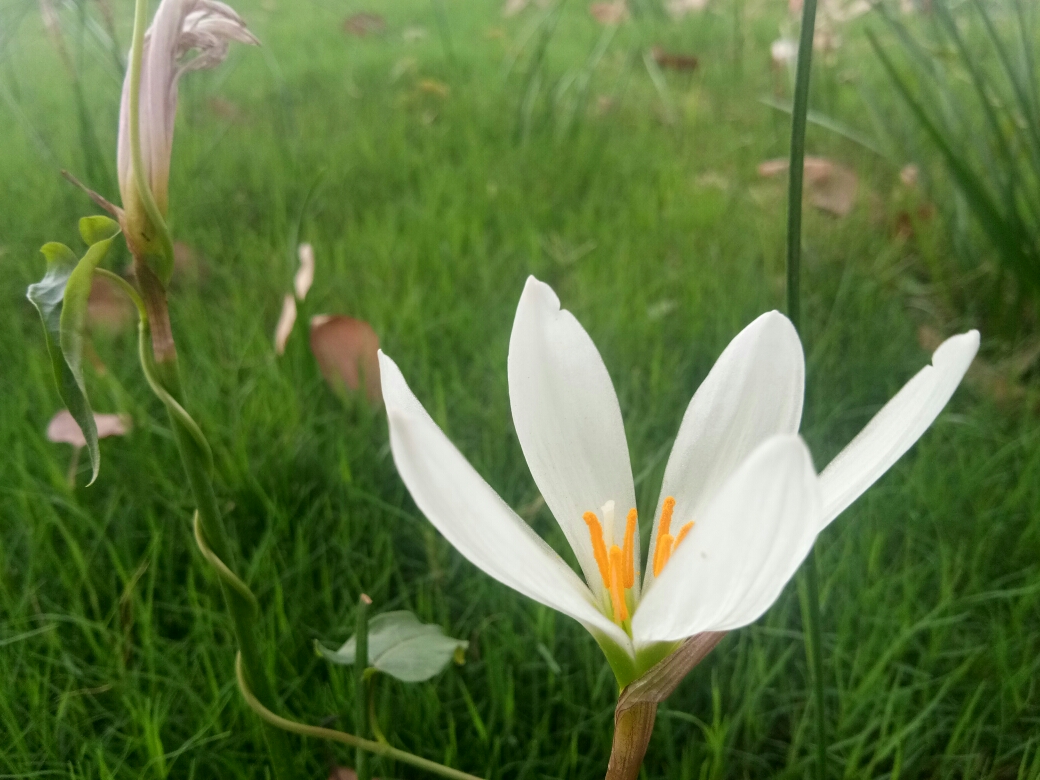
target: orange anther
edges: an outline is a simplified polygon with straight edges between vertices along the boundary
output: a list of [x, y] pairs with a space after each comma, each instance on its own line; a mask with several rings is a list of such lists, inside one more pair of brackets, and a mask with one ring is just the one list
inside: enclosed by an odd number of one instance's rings
[[[673, 539], [670, 533], [670, 525], [675, 505], [675, 499], [669, 495], [663, 501], [655, 547], [652, 558], [654, 577], [658, 576], [671, 551], [671, 543]], [[664, 546], [665, 537], [668, 537], [668, 547]]]
[[669, 533], [659, 534], [657, 539], [656, 552], [654, 562], [654, 577], [660, 576], [660, 575], [669, 558], [673, 548], [674, 537]]
[[602, 526], [594, 512], [584, 512], [583, 518], [589, 529], [594, 556], [605, 587], [610, 588], [610, 573], [607, 553], [604, 541]]
[[694, 521], [691, 521], [682, 526], [676, 538], [672, 551], [674, 552], [689, 532], [694, 526]]
[[637, 528], [637, 510], [633, 507], [629, 512], [626, 519], [626, 526], [624, 538], [623, 558], [624, 564], [624, 587], [629, 588], [634, 586], [635, 578], [634, 555], [634, 538]]
[[621, 624], [629, 618], [625, 600], [624, 571], [625, 566], [622, 549], [616, 545], [612, 545], [609, 552], [610, 572], [609, 588], [614, 615], [615, 622]]

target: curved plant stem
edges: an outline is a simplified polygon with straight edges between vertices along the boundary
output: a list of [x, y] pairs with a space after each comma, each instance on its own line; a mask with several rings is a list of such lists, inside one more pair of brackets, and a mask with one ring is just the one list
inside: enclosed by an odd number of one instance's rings
[[248, 706], [264, 721], [286, 731], [304, 736], [337, 741], [350, 746], [364, 750], [379, 756], [411, 765], [438, 775], [456, 780], [482, 780], [482, 778], [442, 765], [388, 745], [361, 738], [351, 734], [332, 729], [304, 724], [279, 716], [267, 709], [251, 691], [244, 677], [241, 653], [236, 659], [236, 673], [240, 690]]
[[[356, 684], [355, 703], [355, 729], [363, 736], [366, 732], [366, 691], [368, 684], [366, 673], [368, 666], [368, 624], [367, 617], [371, 599], [363, 592], [359, 599], [357, 609], [355, 639], [356, 643], [356, 650], [354, 667]], [[355, 766], [357, 780], [371, 780], [371, 772], [365, 752], [360, 746], [356, 751]]]
[[[789, 189], [787, 229], [787, 314], [797, 330], [801, 333], [800, 274], [802, 211], [802, 197], [804, 177], [805, 138], [811, 70], [811, 64], [817, 0], [804, 0], [798, 53], [790, 148]], [[809, 554], [803, 566], [805, 597], [803, 601], [803, 623], [807, 660], [811, 670], [816, 726], [816, 751], [815, 774], [817, 780], [825, 780], [827, 745], [825, 703], [824, 697], [818, 574], [815, 554]]]
[[388, 741], [381, 729], [378, 720], [375, 704], [376, 676], [374, 673], [368, 680], [368, 712], [369, 726], [373, 735], [380, 744], [389, 745]]
[[225, 565], [210, 549], [205, 539], [199, 520], [199, 514], [196, 509], [193, 519], [193, 528], [195, 540], [202, 554], [229, 586], [237, 591], [252, 604], [255, 611], [259, 608], [255, 597], [246, 584]]
[[[164, 257], [159, 268], [153, 270], [146, 258], [139, 255], [143, 248], [132, 246], [135, 272], [142, 291], [140, 296], [128, 285], [120, 285], [135, 302], [141, 314], [139, 330], [139, 358], [149, 386], [166, 407], [183, 465], [197, 508], [194, 521], [195, 538], [204, 557], [216, 570], [222, 593], [232, 621], [244, 674], [259, 698], [270, 706], [274, 703], [272, 688], [256, 640], [257, 601], [243, 581], [234, 574], [230, 543], [212, 483], [214, 464], [211, 448], [200, 428], [184, 408], [178, 361], [169, 320], [165, 288], [173, 262], [172, 238], [144, 174], [140, 132], [140, 87], [148, 0], [135, 0], [135, 15], [130, 69], [129, 122], [131, 154], [135, 188], [149, 218], [158, 232]], [[288, 741], [283, 731], [266, 724], [264, 729], [274, 780], [289, 780], [294, 774]]]
[[[213, 462], [209, 446], [200, 430], [184, 409], [178, 398], [181, 394], [176, 363], [163, 366], [153, 365], [152, 369], [165, 369], [165, 375], [153, 377], [159, 383], [159, 395], [166, 405], [182, 460], [197, 507], [194, 522], [195, 538], [205, 559], [214, 566], [225, 602], [231, 617], [241, 659], [246, 668], [245, 672], [258, 696], [271, 704], [275, 702], [266, 668], [260, 654], [256, 637], [257, 600], [243, 581], [233, 573], [230, 541], [217, 502], [212, 482]], [[278, 780], [288, 780], [295, 774], [285, 733], [266, 724], [264, 731], [274, 777]], [[142, 346], [142, 365], [150, 363], [151, 351]]]
[[[155, 362], [149, 347], [150, 335], [149, 323], [143, 302], [133, 287], [116, 275], [100, 269], [94, 272], [114, 279], [136, 304], [140, 313], [139, 334], [139, 356], [143, 372], [152, 390], [166, 407], [189, 481], [198, 505], [208, 512], [208, 528], [200, 508], [196, 510], [193, 520], [193, 529], [196, 541], [203, 556], [214, 568], [218, 575], [225, 601], [231, 614], [239, 647], [246, 648], [251, 664], [250, 675], [261, 686], [266, 700], [273, 701], [268, 680], [255, 643], [255, 618], [258, 611], [257, 600], [248, 587], [223, 561], [230, 549], [213, 490], [211, 479], [213, 460], [209, 445], [199, 427], [179, 402], [166, 388], [165, 382], [176, 381], [176, 365], [166, 367], [166, 377]], [[287, 742], [282, 731], [267, 726], [265, 732], [276, 780], [288, 780], [294, 775]], [[213, 550], [211, 544], [212, 539], [217, 540], [223, 555]], [[179, 384], [173, 387], [179, 393]]]

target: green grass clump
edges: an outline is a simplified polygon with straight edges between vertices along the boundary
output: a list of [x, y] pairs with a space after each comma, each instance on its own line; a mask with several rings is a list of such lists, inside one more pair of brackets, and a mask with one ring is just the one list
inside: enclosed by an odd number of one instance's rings
[[[333, 716], [352, 729], [352, 675], [315, 657], [311, 640], [349, 637], [359, 592], [371, 594], [377, 611], [406, 608], [471, 642], [467, 663], [422, 686], [380, 682], [378, 709], [392, 743], [489, 778], [598, 777], [606, 768], [616, 690], [601, 653], [582, 627], [503, 588], [459, 557], [418, 513], [393, 469], [383, 416], [358, 401], [343, 403], [323, 385], [300, 329], [283, 359], [274, 357], [270, 336], [292, 274], [296, 239], [313, 242], [319, 266], [309, 308], [368, 319], [433, 415], [491, 484], [559, 551], [564, 538], [538, 498], [510, 423], [504, 361], [514, 308], [528, 273], [550, 282], [599, 345], [619, 392], [644, 515], [655, 498], [672, 438], [694, 388], [738, 328], [783, 301], [783, 187], [757, 181], [757, 162], [787, 154], [787, 120], [756, 101], [777, 86], [766, 61], [780, 12], [726, 4], [676, 25], [647, 15], [618, 31], [581, 89], [561, 87], [564, 75], [581, 73], [603, 34], [581, 5], [565, 6], [540, 62], [535, 57], [537, 7], [504, 21], [494, 7], [468, 0], [443, 5], [408, 0], [386, 9], [387, 33], [361, 40], [344, 36], [339, 23], [358, 6], [262, 0], [237, 4], [265, 47], [236, 50], [224, 68], [184, 80], [171, 190], [173, 232], [201, 257], [199, 270], [175, 281], [171, 307], [192, 412], [214, 444], [220, 496], [238, 546], [239, 568], [262, 602], [266, 657], [289, 712], [313, 724]], [[48, 239], [76, 245], [76, 221], [91, 205], [58, 178], [57, 168], [85, 169], [72, 89], [31, 5], [5, 0], [1, 40], [0, 279], [0, 776], [263, 778], [262, 732], [233, 685], [233, 637], [210, 571], [200, 560], [190, 532], [191, 506], [166, 420], [139, 375], [132, 332], [94, 339], [107, 373], [92, 376], [97, 411], [127, 411], [136, 424], [130, 438], [102, 441], [102, 474], [93, 488], [67, 488], [68, 449], [44, 441], [43, 428], [58, 404], [36, 315], [23, 294], [43, 269], [36, 248]], [[832, 774], [850, 778], [936, 777], [1037, 780], [1040, 771], [1040, 428], [1028, 402], [1010, 410], [966, 387], [912, 453], [824, 534], [819, 543]], [[810, 127], [809, 151], [841, 159], [861, 173], [861, 205], [844, 221], [807, 211], [804, 320], [809, 372], [805, 433], [820, 468], [928, 358], [915, 339], [925, 268], [945, 247], [895, 241], [872, 203], [893, 188], [898, 169], [839, 136]], [[762, 621], [729, 636], [662, 707], [645, 766], [648, 778], [804, 777], [811, 767], [812, 717], [796, 590], [793, 584]], [[120, 76], [105, 49], [86, 36], [78, 66], [102, 148], [114, 150]], [[818, 74], [818, 108], [856, 125], [858, 105], [845, 88], [845, 75], [876, 66], [845, 54]], [[652, 86], [640, 52], [654, 42], [701, 56], [697, 73], [665, 75], [665, 93]], [[350, 763], [350, 750], [293, 739], [306, 777], [323, 777], [331, 762]], [[378, 776], [417, 776], [407, 767], [376, 767]], [[406, 42], [410, 26], [427, 34]]]

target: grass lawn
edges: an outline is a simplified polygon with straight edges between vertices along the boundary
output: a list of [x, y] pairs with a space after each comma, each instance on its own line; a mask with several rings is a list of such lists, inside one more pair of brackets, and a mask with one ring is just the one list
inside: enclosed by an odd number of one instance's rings
[[[787, 155], [788, 117], [758, 99], [791, 94], [787, 76], [770, 70], [769, 49], [787, 4], [725, 0], [678, 23], [647, 16], [607, 33], [577, 0], [565, 5], [556, 24], [537, 6], [504, 20], [495, 2], [401, 0], [385, 6], [386, 32], [358, 39], [342, 32], [343, 17], [368, 7], [340, 1], [246, 0], [235, 4], [265, 45], [235, 48], [224, 67], [183, 80], [171, 186], [171, 229], [199, 261], [175, 280], [170, 305], [191, 411], [214, 444], [219, 495], [238, 545], [239, 568], [261, 600], [265, 655], [289, 714], [353, 729], [353, 678], [314, 655], [312, 640], [341, 641], [351, 634], [358, 594], [370, 593], [377, 611], [405, 608], [471, 642], [466, 661], [424, 685], [380, 681], [376, 705], [390, 742], [487, 778], [600, 778], [609, 756], [616, 683], [599, 649], [581, 626], [506, 589], [463, 560], [416, 510], [389, 456], [386, 416], [326, 388], [300, 326], [280, 359], [270, 337], [294, 271], [296, 241], [314, 244], [318, 277], [300, 315], [343, 313], [370, 321], [427, 408], [481, 473], [561, 553], [564, 536], [540, 501], [511, 426], [505, 356], [516, 303], [529, 273], [551, 284], [599, 345], [620, 397], [643, 516], [651, 514], [673, 437], [690, 396], [728, 341], [760, 312], [783, 305], [784, 182], [759, 179], [758, 162]], [[95, 335], [94, 409], [131, 415], [132, 435], [102, 442], [102, 473], [93, 487], [67, 487], [70, 448], [45, 440], [46, 422], [59, 407], [37, 315], [23, 293], [43, 272], [38, 246], [55, 239], [79, 248], [75, 221], [94, 207], [57, 175], [63, 166], [115, 199], [114, 149], [121, 72], [73, 13], [63, 17], [103, 161], [86, 155], [72, 85], [44, 31], [35, 1], [0, 0], [0, 746], [0, 778], [264, 778], [261, 730], [234, 687], [234, 638], [213, 576], [198, 554], [189, 524], [193, 508], [165, 415], [140, 376], [133, 330]], [[1040, 779], [1040, 432], [1035, 389], [1011, 407], [966, 384], [919, 445], [819, 538], [831, 777]], [[808, 151], [842, 160], [861, 176], [857, 207], [843, 220], [807, 209], [803, 279], [808, 386], [804, 433], [820, 469], [929, 357], [916, 336], [934, 291], [928, 271], [950, 255], [940, 225], [924, 226], [913, 239], [894, 238], [895, 209], [918, 197], [899, 185], [899, 165], [836, 133], [810, 126]], [[661, 708], [644, 769], [646, 778], [801, 778], [810, 775], [815, 735], [796, 581], [760, 622], [729, 635]], [[895, 104], [858, 27], [815, 78], [813, 108], [869, 133], [859, 86]], [[350, 750], [293, 737], [302, 777], [324, 778], [333, 763], [353, 764]], [[642, 54], [653, 44], [700, 57], [699, 69], [651, 79]], [[117, 0], [120, 47], [128, 46], [131, 3]], [[379, 777], [420, 776], [412, 768], [384, 765]], [[121, 245], [109, 268], [122, 269], [129, 257]]]

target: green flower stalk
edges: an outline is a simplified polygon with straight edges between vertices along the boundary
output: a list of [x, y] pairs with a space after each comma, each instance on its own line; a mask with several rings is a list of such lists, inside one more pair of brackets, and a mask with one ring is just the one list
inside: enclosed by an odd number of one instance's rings
[[[162, 0], [150, 28], [145, 32], [146, 0], [137, 0], [130, 68], [124, 83], [118, 145], [118, 167], [123, 209], [116, 212], [134, 260], [134, 270], [141, 295], [134, 297], [141, 314], [140, 362], [152, 389], [166, 406], [186, 475], [197, 506], [193, 529], [200, 549], [217, 574], [239, 647], [242, 672], [256, 696], [268, 709], [275, 706], [272, 687], [259, 652], [256, 634], [257, 601], [245, 583], [235, 575], [232, 549], [213, 487], [213, 462], [210, 447], [199, 427], [185, 409], [175, 344], [169, 318], [165, 291], [173, 271], [172, 240], [165, 221], [168, 204], [168, 185], [179, 78], [188, 71], [215, 66], [226, 57], [230, 40], [253, 44], [258, 42], [232, 8], [214, 0]], [[288, 780], [294, 773], [285, 733], [265, 722], [264, 731], [275, 780]], [[184, 58], [192, 50], [198, 51], [193, 57]]]

